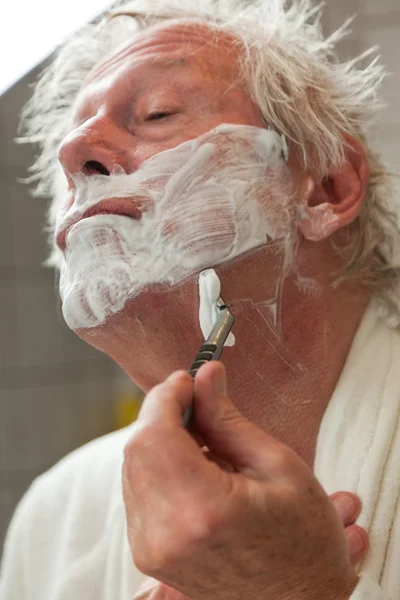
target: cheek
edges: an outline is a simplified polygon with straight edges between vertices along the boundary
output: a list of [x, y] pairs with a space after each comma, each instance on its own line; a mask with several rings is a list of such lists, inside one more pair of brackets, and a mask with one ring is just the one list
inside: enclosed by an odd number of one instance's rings
[[235, 203], [231, 195], [225, 190], [217, 186], [213, 189], [210, 185], [209, 189], [193, 191], [183, 196], [179, 195], [167, 215], [162, 220], [161, 229], [165, 244], [175, 248], [180, 254], [182, 260], [189, 259], [189, 256], [205, 257], [207, 254], [207, 259], [220, 253], [222, 258], [227, 256], [235, 242], [237, 229]]
[[[227, 203], [221, 202], [221, 205], [206, 206], [192, 206], [192, 210], [186, 210], [167, 218], [161, 225], [162, 235], [168, 238], [169, 236], [186, 237], [193, 242], [193, 236], [197, 237], [201, 237], [209, 235], [214, 236], [220, 233], [226, 235], [231, 232], [233, 236], [236, 225], [234, 219], [234, 209]], [[196, 202], [189, 197], [187, 203]]]

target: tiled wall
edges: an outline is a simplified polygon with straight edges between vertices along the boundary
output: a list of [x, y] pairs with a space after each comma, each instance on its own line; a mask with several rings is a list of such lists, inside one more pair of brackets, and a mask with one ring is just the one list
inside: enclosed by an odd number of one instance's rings
[[0, 98], [0, 195], [1, 201], [0, 238], [0, 554], [5, 530], [17, 502], [32, 480], [70, 451], [89, 440], [111, 431], [115, 423], [115, 400], [123, 387], [129, 387], [125, 377], [109, 358], [79, 340], [63, 323], [58, 305], [53, 272], [41, 266], [47, 252], [45, 237], [42, 231], [45, 221], [45, 201], [31, 197], [26, 186], [17, 182], [18, 178], [25, 177], [27, 167], [32, 161], [31, 150], [25, 146], [16, 146], [13, 141], [16, 133], [19, 110], [29, 96], [28, 81], [35, 79], [32, 73]]
[[377, 148], [382, 152], [385, 159], [390, 168], [396, 171], [400, 171], [400, 72], [399, 64], [400, 52], [400, 0], [328, 0], [326, 15], [327, 30], [338, 27], [347, 18], [357, 13], [358, 17], [352, 25], [353, 35], [342, 43], [343, 53], [354, 53], [361, 52], [372, 46], [379, 46], [379, 52], [382, 57], [381, 61], [386, 65], [390, 74], [385, 80], [382, 90], [387, 106], [379, 116], [376, 132], [376, 140]]
[[[0, 99], [0, 185], [1, 207], [0, 256], [0, 526], [0, 544], [11, 514], [21, 495], [35, 476], [47, 468], [68, 452], [88, 440], [110, 431], [114, 424], [113, 401], [122, 385], [129, 385], [108, 358], [85, 345], [63, 325], [57, 305], [52, 272], [40, 266], [46, 255], [45, 239], [41, 232], [44, 222], [44, 201], [30, 198], [25, 187], [15, 181], [25, 175], [32, 158], [29, 148], [14, 145], [12, 139], [16, 133], [18, 111], [29, 95], [27, 84], [31, 76], [26, 78]], [[375, 44], [380, 44], [383, 59], [393, 73], [383, 89], [391, 105], [380, 118], [379, 144], [391, 168], [400, 168], [400, 118], [398, 109], [400, 93], [399, 47], [400, 19], [400, 0], [329, 0], [325, 22], [328, 30], [340, 25], [346, 17], [358, 12], [360, 17], [353, 26], [354, 35], [342, 44], [343, 53], [353, 53]]]

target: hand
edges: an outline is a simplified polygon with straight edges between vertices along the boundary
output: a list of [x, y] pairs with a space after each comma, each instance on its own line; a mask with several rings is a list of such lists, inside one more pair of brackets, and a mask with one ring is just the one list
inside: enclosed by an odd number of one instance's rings
[[175, 373], [147, 395], [132, 436], [125, 449], [123, 472], [124, 498], [128, 523], [128, 536], [133, 559], [142, 572], [177, 590], [176, 600], [184, 594], [193, 600], [212, 598], [233, 600], [239, 598], [290, 600], [343, 599], [350, 597], [358, 579], [350, 560], [343, 524], [333, 504], [306, 464], [293, 450], [269, 436], [248, 421], [235, 408], [225, 393], [225, 371], [221, 363], [211, 363], [202, 367], [196, 377], [195, 425], [211, 452], [232, 466], [233, 473], [207, 459], [192, 437], [182, 427], [182, 414], [191, 402], [193, 387], [191, 377], [185, 372]]
[[[369, 549], [369, 539], [368, 534], [364, 529], [359, 526], [353, 526], [361, 511], [361, 501], [357, 495], [346, 492], [337, 492], [329, 497], [333, 503], [345, 528], [350, 562], [354, 568], [361, 560]], [[153, 578], [147, 578], [135, 595], [133, 600], [190, 600], [187, 596]]]

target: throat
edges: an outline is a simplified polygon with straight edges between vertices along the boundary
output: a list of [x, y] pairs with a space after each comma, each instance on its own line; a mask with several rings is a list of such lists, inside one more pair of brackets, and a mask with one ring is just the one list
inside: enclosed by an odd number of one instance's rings
[[306, 463], [312, 471], [314, 467], [318, 436], [321, 424], [325, 411], [322, 406], [310, 405], [305, 409], [303, 405], [300, 404], [291, 408], [286, 407], [285, 409], [270, 405], [255, 410], [244, 407], [241, 410], [249, 420], [255, 424], [266, 433], [295, 451]]

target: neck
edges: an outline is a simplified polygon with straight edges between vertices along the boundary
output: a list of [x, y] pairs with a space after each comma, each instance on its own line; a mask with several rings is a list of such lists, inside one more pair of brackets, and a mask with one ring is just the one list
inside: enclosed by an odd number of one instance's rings
[[313, 463], [316, 441], [321, 421], [340, 376], [356, 332], [368, 303], [368, 297], [359, 290], [322, 290], [300, 302], [295, 290], [290, 291], [290, 283], [283, 289], [279, 333], [271, 326], [268, 306], [247, 301], [232, 302], [233, 314], [241, 315], [235, 330], [238, 343], [235, 356], [233, 350], [226, 349], [223, 360], [228, 370], [229, 392], [235, 403], [245, 416], [269, 434], [294, 448], [309, 464]]
[[[321, 279], [321, 272], [332, 272], [337, 265], [330, 264], [328, 269], [321, 271], [321, 265], [313, 262], [312, 257], [303, 252], [303, 266], [297, 261], [298, 269], [283, 280], [266, 274], [265, 264], [273, 264], [263, 248], [216, 270], [222, 282], [222, 295], [235, 316], [234, 333], [237, 341], [233, 348], [225, 348], [221, 358], [227, 369], [230, 396], [242, 413], [269, 434], [291, 446], [311, 465], [319, 426], [342, 370], [353, 339], [368, 303], [368, 292], [359, 285], [345, 281], [334, 290], [328, 280]], [[150, 290], [131, 302], [123, 313], [112, 318], [100, 329], [78, 332], [86, 341], [108, 353], [145, 392], [176, 369], [188, 369], [203, 340], [199, 330], [197, 314], [198, 301], [197, 278], [192, 278], [181, 285], [168, 289]], [[283, 272], [281, 267], [275, 259], [276, 272]]]

